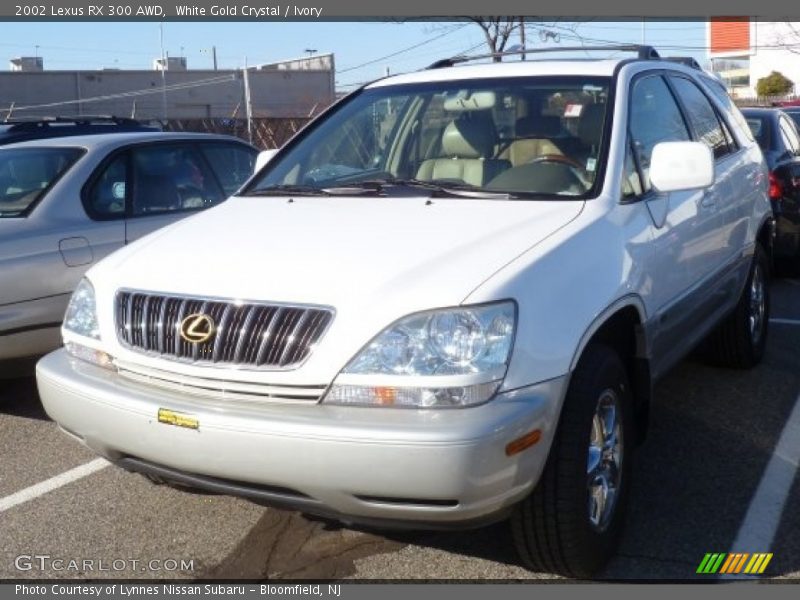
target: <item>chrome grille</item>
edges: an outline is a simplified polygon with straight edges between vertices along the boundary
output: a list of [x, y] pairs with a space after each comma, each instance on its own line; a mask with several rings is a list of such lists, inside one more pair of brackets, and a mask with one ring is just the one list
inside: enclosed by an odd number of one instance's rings
[[[334, 313], [326, 308], [254, 303], [243, 303], [214, 299], [202, 299], [127, 291], [119, 291], [116, 302], [116, 326], [119, 339], [127, 348], [171, 359], [209, 364], [230, 365], [285, 369], [294, 367], [306, 359], [331, 322]], [[210, 317], [216, 325], [216, 334], [204, 343], [189, 343], [178, 333], [184, 317], [200, 312]]]
[[185, 375], [161, 369], [156, 369], [116, 359], [115, 364], [118, 374], [125, 378], [135, 382], [158, 387], [183, 394], [192, 394], [212, 399], [282, 403], [304, 403], [319, 402], [327, 385], [309, 385], [303, 386], [254, 383], [239, 381], [224, 380]]

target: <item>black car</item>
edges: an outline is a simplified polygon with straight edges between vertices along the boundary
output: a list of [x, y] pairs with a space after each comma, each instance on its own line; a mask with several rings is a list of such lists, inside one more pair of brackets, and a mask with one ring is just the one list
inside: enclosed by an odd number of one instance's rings
[[160, 131], [159, 127], [147, 125], [135, 119], [109, 116], [80, 116], [76, 117], [50, 117], [26, 119], [8, 119], [0, 122], [0, 145], [46, 138], [89, 135], [107, 133], [140, 132], [151, 132]]
[[797, 127], [786, 111], [773, 108], [743, 108], [742, 112], [762, 150], [769, 168], [769, 195], [776, 220], [775, 256], [789, 260], [797, 266], [800, 261], [800, 136]]

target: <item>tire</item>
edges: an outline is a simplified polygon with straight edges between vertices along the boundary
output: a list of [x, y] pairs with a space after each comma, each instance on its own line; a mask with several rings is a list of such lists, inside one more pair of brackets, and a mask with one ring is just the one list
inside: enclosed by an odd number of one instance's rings
[[712, 333], [706, 341], [705, 354], [707, 361], [716, 366], [740, 369], [748, 369], [758, 365], [764, 356], [769, 327], [770, 301], [769, 278], [769, 263], [766, 253], [761, 246], [757, 244], [747, 281], [734, 311]]
[[[572, 377], [561, 413], [559, 424], [541, 479], [532, 493], [516, 507], [511, 519], [512, 536], [522, 562], [528, 569], [584, 578], [591, 577], [605, 564], [617, 547], [623, 526], [630, 486], [632, 458], [635, 441], [633, 403], [626, 369], [618, 354], [605, 344], [591, 344], [585, 351]], [[616, 493], [606, 512], [598, 519], [599, 505], [591, 503], [590, 482], [598, 482], [590, 476], [591, 457], [598, 457], [589, 448], [601, 432], [595, 419], [601, 406], [616, 405], [617, 436], [619, 443], [616, 455], [612, 453], [605, 458], [616, 456], [618, 479], [612, 474], [607, 480], [616, 480]], [[607, 465], [601, 459], [599, 465]], [[594, 522], [591, 512], [594, 507]]]

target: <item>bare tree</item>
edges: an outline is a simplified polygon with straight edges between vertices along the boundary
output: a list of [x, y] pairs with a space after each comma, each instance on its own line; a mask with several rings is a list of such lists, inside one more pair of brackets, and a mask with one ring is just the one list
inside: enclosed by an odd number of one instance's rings
[[550, 22], [539, 21], [534, 17], [508, 16], [510, 17], [468, 17], [467, 20], [479, 26], [483, 30], [489, 53], [496, 55], [492, 59], [496, 62], [502, 61], [501, 53], [508, 48], [511, 40], [518, 37], [523, 51], [526, 46], [526, 39], [529, 40], [538, 38], [541, 43], [553, 42], [560, 43], [562, 35], [567, 39], [576, 40], [583, 46], [583, 39], [577, 31], [582, 22], [564, 22], [557, 20]]
[[494, 62], [499, 62], [503, 59], [498, 54], [504, 51], [513, 33], [519, 30], [523, 21], [521, 17], [490, 17], [478, 18], [470, 17], [469, 20], [477, 25], [483, 30], [488, 48], [490, 53], [497, 55], [493, 57]]
[[759, 43], [765, 46], [780, 47], [792, 53], [800, 54], [800, 23], [788, 21], [782, 22], [777, 22], [773, 24], [773, 29], [763, 40], [759, 40]]

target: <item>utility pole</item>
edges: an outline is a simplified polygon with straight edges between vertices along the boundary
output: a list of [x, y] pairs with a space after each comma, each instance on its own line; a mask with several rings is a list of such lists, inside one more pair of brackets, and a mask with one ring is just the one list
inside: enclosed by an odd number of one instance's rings
[[247, 122], [248, 140], [252, 145], [253, 134], [252, 136], [252, 111], [251, 92], [249, 78], [249, 71], [246, 58], [245, 59], [245, 65], [243, 71], [243, 78], [245, 101], [245, 109]]
[[162, 120], [166, 122], [167, 116], [167, 103], [166, 80], [166, 75], [167, 61], [164, 46], [163, 23], [161, 21], [159, 25], [160, 35], [161, 61], [162, 98]]
[[215, 72], [216, 71], [218, 70], [216, 47], [214, 44], [212, 47], [213, 68]]
[[526, 58], [525, 50], [526, 42], [525, 21], [525, 17], [521, 15], [519, 24], [520, 30], [520, 41], [522, 49], [521, 59], [523, 62]]

